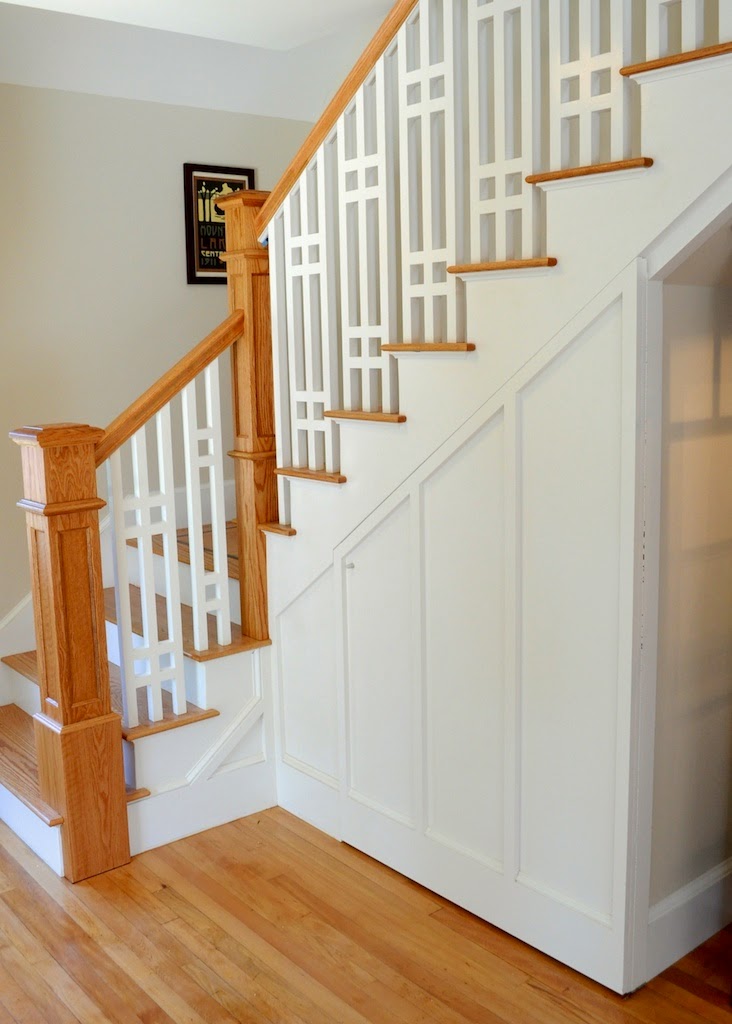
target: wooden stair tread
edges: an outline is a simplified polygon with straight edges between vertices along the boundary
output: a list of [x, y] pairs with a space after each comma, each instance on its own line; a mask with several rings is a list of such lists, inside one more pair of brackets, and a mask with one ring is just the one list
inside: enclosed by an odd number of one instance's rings
[[456, 343], [402, 343], [382, 345], [382, 352], [389, 352], [393, 353], [406, 352], [470, 352], [474, 351], [476, 347], [474, 343], [454, 342]]
[[525, 180], [530, 184], [538, 184], [569, 179], [651, 167], [654, 162], [652, 158], [644, 157], [597, 164], [580, 166], [556, 171], [528, 175]]
[[[226, 523], [226, 529], [228, 572], [228, 578], [239, 581], [238, 538], [236, 519]], [[212, 529], [210, 525], [205, 525], [203, 531], [204, 557], [204, 566], [207, 571], [213, 571], [214, 567]], [[178, 545], [178, 562], [190, 565], [190, 548], [188, 530], [185, 526], [177, 531]], [[164, 547], [162, 535], [154, 535], [152, 542], [152, 549], [154, 554], [162, 556], [164, 552]], [[138, 544], [137, 540], [132, 539], [127, 542], [129, 546], [137, 548]]]
[[274, 470], [276, 475], [301, 479], [324, 482], [332, 484], [343, 484], [347, 482], [347, 478], [340, 473], [329, 473], [325, 471], [304, 469], [293, 467], [281, 467]]
[[406, 415], [399, 413], [371, 412], [360, 410], [331, 410], [324, 413], [325, 418], [341, 419], [368, 422], [399, 423], [404, 423], [407, 419]]
[[[166, 691], [162, 694], [163, 712], [163, 720], [156, 722], [149, 721], [146, 695], [144, 690], [139, 690], [137, 696], [139, 725], [126, 728], [123, 721], [122, 730], [123, 737], [132, 742], [143, 737], [167, 731], [218, 716], [220, 712], [215, 709], [204, 710], [191, 703], [187, 703], [187, 711], [179, 716], [174, 713], [171, 694]], [[36, 650], [2, 658], [4, 663], [37, 685], [39, 681], [39, 675]], [[121, 716], [123, 714], [121, 673], [118, 666], [109, 663], [111, 701], [113, 711]]]
[[56, 826], [63, 823], [63, 817], [41, 798], [39, 786], [33, 718], [15, 704], [0, 706], [0, 783], [27, 807], [32, 811], [48, 826]]
[[449, 274], [464, 274], [534, 269], [555, 267], [559, 261], [554, 257], [542, 257], [527, 259], [516, 259], [501, 261], [492, 261], [451, 266], [446, 269]]
[[663, 57], [648, 61], [626, 66], [620, 69], [620, 74], [626, 77], [630, 77], [642, 73], [715, 57], [732, 53], [732, 41], [714, 45]]
[[287, 537], [291, 537], [296, 536], [297, 532], [292, 526], [275, 523], [268, 523], [257, 526], [259, 530], [266, 533], [270, 533]]
[[[232, 641], [231, 645], [221, 646], [216, 639], [216, 624], [214, 616], [208, 615], [209, 650], [203, 651], [195, 651], [193, 639], [193, 612], [190, 606], [181, 603], [183, 642], [184, 655], [196, 661], [204, 662], [242, 652], [254, 650], [271, 645], [271, 639], [257, 640], [243, 634], [239, 625], [231, 623]], [[133, 632], [142, 635], [141, 593], [138, 587], [130, 586], [132, 621]], [[167, 610], [166, 599], [160, 595], [156, 595], [158, 627], [158, 639], [163, 640], [168, 638], [167, 625]], [[105, 616], [107, 620], [117, 624], [117, 615], [114, 588], [108, 588], [104, 590]]]
[[134, 789], [130, 786], [126, 786], [126, 799], [128, 804], [147, 797], [151, 796], [151, 791], [144, 787]]

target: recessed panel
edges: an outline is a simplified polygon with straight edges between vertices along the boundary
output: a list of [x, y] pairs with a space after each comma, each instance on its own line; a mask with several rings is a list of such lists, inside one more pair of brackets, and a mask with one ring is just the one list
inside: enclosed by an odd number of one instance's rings
[[347, 605], [347, 663], [346, 696], [348, 729], [349, 787], [352, 795], [400, 820], [412, 821], [414, 817], [414, 746], [415, 710], [412, 647], [412, 602], [410, 555], [410, 506], [406, 501], [399, 506], [351, 551], [345, 561]]
[[431, 836], [471, 856], [500, 865], [503, 859], [505, 564], [503, 416], [500, 412], [426, 481], [423, 487], [425, 619], [425, 678], [427, 714], [428, 829]]
[[620, 299], [531, 381], [519, 397], [519, 621], [521, 792], [520, 876], [527, 884], [578, 904], [594, 915], [606, 916], [612, 913], [613, 851], [614, 845], [619, 614], [621, 454], [621, 306]]
[[333, 569], [329, 570], [321, 576], [279, 616], [280, 668], [280, 682], [282, 697], [283, 754], [288, 757], [335, 780], [338, 769], [335, 603], [333, 589]]

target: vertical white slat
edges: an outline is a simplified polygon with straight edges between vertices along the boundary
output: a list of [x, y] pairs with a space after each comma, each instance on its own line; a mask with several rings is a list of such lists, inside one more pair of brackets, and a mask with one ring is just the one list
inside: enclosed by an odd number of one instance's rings
[[216, 584], [218, 607], [208, 606], [215, 616], [217, 627], [217, 642], [224, 647], [231, 643], [231, 621], [229, 591], [227, 534], [224, 483], [224, 454], [221, 424], [221, 410], [219, 361], [215, 360], [206, 368], [204, 375], [206, 402], [206, 429], [210, 436], [212, 462], [209, 475], [210, 479], [211, 522], [213, 557], [213, 569], [206, 577], [207, 585]]
[[121, 462], [121, 454], [118, 450], [108, 459], [107, 468], [109, 502], [113, 525], [113, 550], [114, 584], [117, 619], [117, 630], [120, 655], [120, 671], [122, 686], [123, 721], [130, 729], [139, 725], [136, 679], [134, 665], [133, 640], [127, 537], [123, 480]]
[[[290, 382], [287, 327], [286, 288], [286, 265], [283, 255], [284, 212], [280, 212], [270, 226], [269, 235], [271, 315], [272, 321], [274, 403], [277, 461], [279, 467], [293, 466], [290, 414]], [[287, 525], [291, 522], [289, 481], [284, 477], [278, 476], [278, 501], [280, 524]]]
[[184, 714], [187, 708], [184, 672], [181, 605], [180, 592], [177, 527], [175, 513], [175, 480], [174, 476], [170, 405], [166, 405], [156, 416], [156, 424], [162, 521], [164, 525], [163, 535], [167, 629], [169, 641], [173, 648], [168, 674], [161, 671], [162, 681], [169, 681], [174, 714]]
[[140, 570], [140, 585], [143, 635], [143, 645], [152, 655], [146, 660], [148, 665], [149, 681], [147, 689], [149, 718], [153, 721], [162, 720], [162, 683], [160, 658], [155, 656], [155, 650], [158, 640], [157, 596], [155, 586], [152, 543], [152, 518], [146, 431], [144, 427], [131, 438], [133, 475], [135, 494], [140, 499], [137, 505], [138, 535], [137, 539]]
[[[231, 644], [231, 634], [223, 474], [223, 444], [221, 430], [218, 360], [204, 370], [205, 400], [205, 424], [200, 426], [196, 381], [189, 384], [182, 392], [185, 461], [194, 639], [195, 650], [209, 650], [208, 617], [212, 614], [216, 621], [218, 643], [223, 646]], [[208, 476], [211, 524], [204, 523], [201, 477], [202, 469]], [[212, 540], [213, 569], [206, 569], [203, 536], [206, 525], [210, 525]], [[215, 592], [209, 597], [209, 589]]]
[[[338, 259], [339, 234], [337, 221], [338, 209], [337, 155], [333, 141], [326, 141], [321, 148], [318, 171], [318, 228], [320, 240], [320, 271], [318, 279], [320, 291], [322, 366], [324, 397], [324, 411], [341, 407], [340, 370], [340, 349], [338, 327], [338, 307], [337, 298], [339, 290]], [[323, 426], [326, 472], [333, 473], [340, 469], [340, 436], [338, 424], [331, 420], [325, 420]]]
[[[398, 38], [399, 68], [400, 195], [402, 216], [402, 298], [405, 341], [460, 341], [464, 332], [464, 297], [461, 281], [446, 272], [447, 266], [463, 260], [465, 254], [458, 250], [458, 240], [462, 241], [464, 213], [459, 197], [464, 159], [458, 122], [462, 123], [462, 90], [456, 69], [462, 74], [462, 37], [454, 28], [459, 22], [459, 6], [432, 0], [423, 0], [401, 28]], [[436, 121], [441, 118], [444, 126], [444, 157], [439, 151], [433, 131]], [[412, 62], [408, 49], [414, 32], [419, 35], [418, 60]], [[446, 308], [446, 323], [438, 324], [434, 317], [435, 299]], [[431, 61], [430, 42], [439, 39], [442, 45], [442, 59]], [[441, 214], [445, 238], [440, 238], [435, 218]], [[413, 228], [415, 221], [421, 221], [421, 237]]]
[[[681, 0], [682, 30], [682, 51], [690, 51], [700, 48], [704, 45], [705, 35], [705, 0]], [[729, 0], [722, 0], [721, 5], [729, 4]]]
[[[550, 92], [550, 169], [556, 170], [602, 162], [618, 161], [631, 156], [632, 114], [628, 82], [619, 74], [621, 66], [631, 62], [632, 0], [607, 0], [603, 6], [592, 0], [578, 0], [578, 17], [573, 19], [573, 5], [563, 0], [557, 7], [550, 7], [549, 29], [550, 35], [549, 60]], [[609, 32], [601, 32], [604, 12], [609, 15]], [[572, 134], [575, 138], [573, 153], [569, 144]]]
[[[470, 180], [472, 257], [474, 262], [526, 258], [538, 255], [537, 192], [523, 180], [538, 167], [536, 118], [540, 124], [541, 112], [534, 110], [534, 23], [535, 5], [516, 0], [496, 0], [489, 5], [470, 0], [468, 11], [470, 142]], [[520, 215], [520, 251], [515, 251], [507, 233], [508, 217]], [[515, 32], [520, 33], [520, 84], [516, 94], [513, 42]], [[493, 234], [485, 228], [490, 220], [495, 225]], [[520, 118], [520, 137], [516, 131], [516, 120]]]
[[705, 40], [705, 10], [707, 2], [718, 3], [719, 21], [719, 38], [723, 40], [722, 31], [726, 28], [732, 30], [732, 25], [725, 26], [725, 11], [731, 20], [729, 0], [646, 0], [646, 60], [652, 60], [679, 52], [693, 51], [714, 40]]
[[186, 473], [186, 503], [187, 507], [193, 628], [194, 648], [199, 651], [208, 649], [208, 635], [206, 614], [204, 553], [203, 546], [203, 518], [198, 451], [198, 406], [195, 380], [182, 391], [182, 411], [185, 467]]
[[[382, 58], [339, 121], [336, 134], [337, 141], [340, 229], [342, 375], [344, 409], [397, 412], [396, 359], [381, 353], [381, 346], [396, 336], [393, 281], [396, 270], [394, 259], [394, 239], [390, 238], [389, 203], [389, 183], [387, 166], [387, 128], [389, 113], [386, 107], [386, 56]], [[373, 91], [376, 128], [375, 152], [367, 153], [366, 126], [366, 90]], [[377, 252], [369, 248], [369, 215], [378, 233]], [[348, 124], [354, 125], [355, 153], [347, 152]], [[370, 296], [378, 293], [380, 313], [378, 319], [371, 307]], [[377, 341], [378, 351], [371, 352], [371, 341]], [[355, 230], [355, 238], [348, 230], [349, 219]], [[379, 385], [374, 388], [372, 378], [378, 374]]]

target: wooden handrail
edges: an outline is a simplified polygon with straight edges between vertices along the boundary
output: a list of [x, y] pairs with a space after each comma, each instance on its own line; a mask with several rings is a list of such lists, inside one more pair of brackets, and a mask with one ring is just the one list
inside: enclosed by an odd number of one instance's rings
[[417, 4], [419, 0], [398, 0], [344, 82], [337, 92], [271, 193], [269, 198], [262, 208], [256, 221], [256, 230], [258, 235], [262, 234], [273, 217], [356, 93]]
[[115, 452], [212, 362], [243, 335], [245, 318], [242, 311], [237, 311], [232, 314], [167, 372], [108, 426], [96, 448], [95, 457], [97, 468]]

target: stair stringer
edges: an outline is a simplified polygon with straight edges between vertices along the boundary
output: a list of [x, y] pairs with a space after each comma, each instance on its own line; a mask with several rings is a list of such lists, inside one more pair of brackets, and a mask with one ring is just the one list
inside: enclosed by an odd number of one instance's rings
[[289, 481], [292, 525], [298, 530], [297, 538], [268, 537], [270, 615], [275, 616], [327, 568], [333, 549], [475, 411], [636, 258], [643, 255], [691, 206], [699, 209], [700, 231], [704, 226], [703, 197], [713, 188], [731, 195], [732, 141], [727, 126], [727, 98], [732, 92], [732, 57], [694, 65], [693, 71], [643, 83], [644, 117], [643, 151], [656, 160], [653, 167], [632, 177], [581, 178], [546, 195], [550, 251], [560, 259], [557, 267], [543, 272], [502, 273], [488, 279], [467, 278], [468, 338], [478, 346], [476, 352], [465, 354], [412, 354], [399, 356], [400, 411], [407, 415], [407, 423], [396, 426], [345, 421], [341, 423], [341, 469], [349, 482], [339, 487], [295, 479]]

